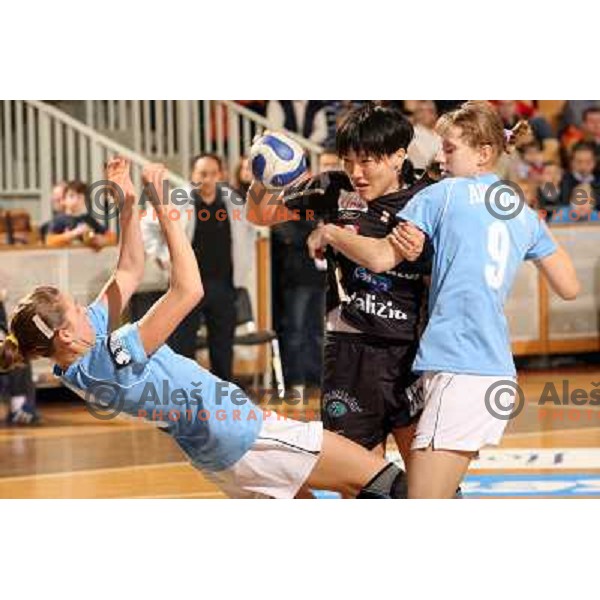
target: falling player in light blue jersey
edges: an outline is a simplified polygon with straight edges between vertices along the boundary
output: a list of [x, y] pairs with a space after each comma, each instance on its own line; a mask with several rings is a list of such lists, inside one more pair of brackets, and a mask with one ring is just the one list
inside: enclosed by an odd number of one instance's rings
[[[459, 109], [443, 117], [438, 127], [443, 139], [441, 166], [448, 177], [416, 194], [397, 216], [401, 222], [392, 233], [397, 253], [408, 257], [418, 252], [427, 236], [433, 244], [434, 252], [429, 304], [429, 321], [421, 339], [413, 369], [422, 376], [425, 405], [412, 445], [409, 474], [409, 498], [452, 498], [470, 463], [482, 447], [499, 443], [508, 421], [489, 407], [495, 389], [514, 387], [516, 373], [510, 347], [509, 333], [503, 307], [522, 261], [532, 260], [560, 296], [566, 300], [574, 299], [580, 288], [572, 262], [534, 211], [519, 200], [515, 191], [499, 181], [493, 170], [497, 160], [528, 128], [523, 122], [507, 135], [494, 108], [487, 102], [467, 102]], [[376, 256], [381, 271], [390, 269], [398, 261], [389, 244], [356, 236], [336, 240], [337, 246], [352, 244], [364, 259]], [[514, 402], [503, 397], [500, 406], [509, 411]], [[423, 234], [415, 236], [415, 226]]]
[[156, 422], [174, 439], [192, 463], [232, 497], [291, 498], [309, 496], [309, 488], [335, 490], [351, 497], [379, 499], [406, 497], [405, 473], [359, 446], [333, 433], [324, 431], [320, 422], [299, 422], [256, 407], [237, 386], [221, 380], [191, 360], [176, 354], [164, 343], [173, 331], [202, 298], [203, 287], [195, 255], [180, 223], [169, 218], [169, 208], [161, 194], [167, 171], [160, 165], [148, 165], [144, 177], [155, 187], [154, 207], [170, 252], [171, 268], [169, 289], [140, 321], [119, 327], [121, 316], [142, 278], [144, 270], [144, 250], [141, 236], [139, 207], [130, 177], [128, 160], [116, 157], [107, 165], [107, 179], [111, 181], [113, 194], [121, 190], [121, 243], [115, 271], [95, 302], [86, 308], [74, 300], [71, 295], [52, 286], [38, 287], [18, 304], [10, 320], [9, 334], [0, 347], [0, 370], [38, 356], [50, 357], [56, 364], [55, 371], [62, 381], [92, 404]]

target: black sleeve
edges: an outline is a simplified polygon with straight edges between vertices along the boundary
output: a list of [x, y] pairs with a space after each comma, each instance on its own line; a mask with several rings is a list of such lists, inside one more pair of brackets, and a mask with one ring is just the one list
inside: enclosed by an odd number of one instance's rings
[[51, 220], [47, 225], [47, 233], [52, 234], [62, 234], [67, 230], [69, 225], [69, 221], [61, 215], [59, 215]]
[[84, 220], [87, 225], [97, 234], [103, 234], [107, 232], [107, 228], [96, 221], [91, 215], [87, 215]]
[[433, 247], [432, 243], [428, 237], [426, 237], [425, 245], [421, 254], [418, 259], [414, 262], [414, 266], [417, 272], [421, 273], [423, 275], [430, 275], [432, 270], [433, 254], [434, 254]]
[[294, 186], [287, 188], [284, 193], [284, 202], [289, 209], [297, 210], [304, 220], [314, 219], [328, 221], [335, 220], [338, 212], [339, 198], [342, 191], [352, 191], [353, 187], [351, 181], [344, 171], [330, 171], [318, 175]]

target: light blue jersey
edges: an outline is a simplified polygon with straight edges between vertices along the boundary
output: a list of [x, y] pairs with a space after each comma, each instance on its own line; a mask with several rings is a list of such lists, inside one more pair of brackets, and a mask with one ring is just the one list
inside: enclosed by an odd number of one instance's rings
[[516, 217], [502, 221], [488, 212], [484, 196], [489, 186], [499, 179], [493, 173], [472, 178], [449, 178], [426, 188], [415, 196], [397, 216], [413, 223], [429, 236], [434, 246], [434, 255], [429, 303], [429, 321], [421, 340], [413, 368], [416, 372], [435, 371], [496, 376], [516, 376], [511, 350], [508, 327], [503, 307], [522, 261], [539, 259], [551, 255], [557, 249], [545, 225], [533, 210], [526, 205]]
[[263, 421], [263, 412], [247, 398], [243, 391], [230, 382], [224, 382], [201, 367], [194, 361], [176, 354], [165, 344], [150, 356], [146, 354], [140, 338], [137, 323], [128, 324], [108, 334], [108, 312], [105, 303], [100, 301], [88, 306], [88, 314], [96, 333], [96, 341], [90, 351], [74, 363], [64, 372], [56, 365], [55, 372], [65, 384], [87, 400], [101, 403], [112, 408], [119, 407], [123, 413], [157, 422], [171, 435], [197, 467], [211, 471], [220, 471], [233, 465], [248, 451], [257, 437]]

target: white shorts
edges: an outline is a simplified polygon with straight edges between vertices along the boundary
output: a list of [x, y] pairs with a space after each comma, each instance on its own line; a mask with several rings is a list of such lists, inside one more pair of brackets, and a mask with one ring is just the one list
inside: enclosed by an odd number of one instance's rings
[[293, 499], [304, 484], [317, 463], [323, 442], [323, 427], [321, 421], [301, 422], [273, 413], [265, 417], [259, 435], [250, 449], [238, 462], [226, 470], [204, 474], [232, 498], [262, 498]]
[[[440, 449], [477, 452], [483, 447], [489, 445], [498, 445], [509, 420], [494, 415], [486, 405], [486, 393], [495, 389], [507, 389], [499, 383], [506, 380], [517, 382], [513, 377], [482, 376], [441, 372], [426, 372], [419, 381], [423, 385], [424, 403], [424, 410], [418, 422], [411, 449], [421, 449], [431, 446], [435, 449]], [[515, 396], [504, 396], [501, 405], [503, 412], [509, 413], [514, 405]], [[492, 402], [498, 403], [498, 399], [492, 394]]]

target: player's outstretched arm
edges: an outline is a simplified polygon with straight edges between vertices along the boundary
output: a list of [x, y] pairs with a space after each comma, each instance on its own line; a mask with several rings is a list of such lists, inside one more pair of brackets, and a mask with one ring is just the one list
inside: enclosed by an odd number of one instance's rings
[[298, 217], [294, 217], [293, 212], [286, 209], [282, 191], [272, 190], [267, 189], [261, 182], [254, 179], [246, 195], [246, 218], [253, 224], [261, 226], [270, 226], [290, 220], [298, 220]]
[[572, 261], [570, 257], [563, 247], [557, 244], [558, 248], [556, 252], [544, 258], [535, 261], [536, 265], [548, 282], [551, 288], [564, 300], [574, 300], [580, 292], [581, 286], [579, 281]]
[[140, 227], [140, 216], [134, 187], [130, 178], [130, 161], [123, 157], [116, 156], [109, 161], [106, 167], [106, 178], [116, 186], [113, 197], [122, 199], [123, 203], [120, 209], [120, 215], [121, 237], [118, 261], [114, 272], [100, 294], [99, 299], [107, 304], [109, 313], [109, 326], [111, 330], [119, 324], [120, 316], [143, 278], [144, 268], [144, 253]]
[[139, 333], [146, 353], [150, 355], [163, 344], [186, 316], [201, 300], [204, 294], [201, 278], [196, 258], [184, 229], [179, 221], [168, 219], [168, 207], [163, 202], [162, 193], [166, 170], [163, 165], [148, 165], [145, 169], [144, 178], [152, 183], [156, 192], [152, 199], [159, 223], [170, 253], [171, 269], [171, 276], [169, 289], [152, 307], [139, 323]]

